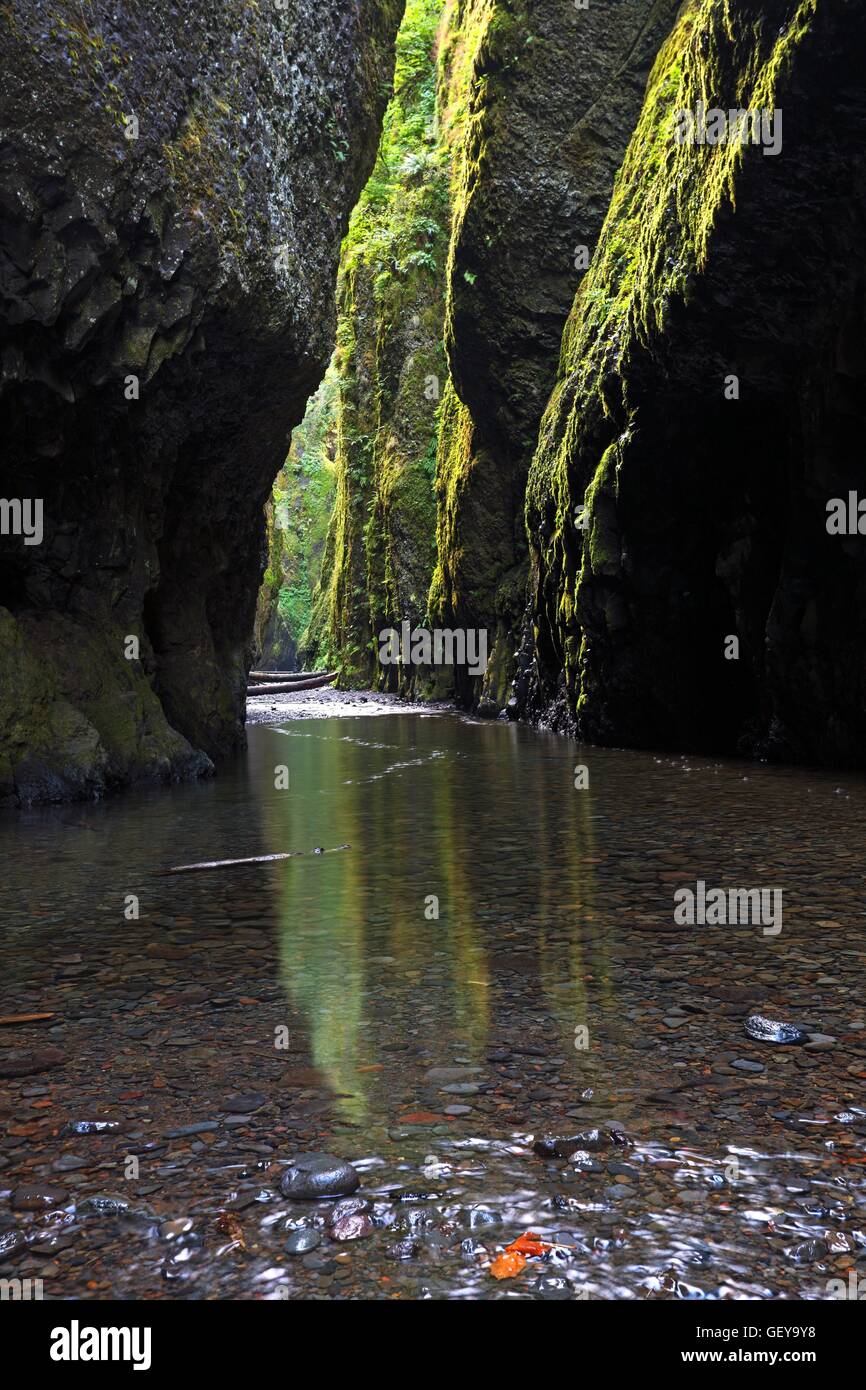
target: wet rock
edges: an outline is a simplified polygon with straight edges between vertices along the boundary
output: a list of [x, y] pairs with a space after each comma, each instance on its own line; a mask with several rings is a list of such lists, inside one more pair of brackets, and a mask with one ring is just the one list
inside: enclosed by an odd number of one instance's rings
[[534, 1152], [543, 1157], [571, 1158], [577, 1152], [593, 1153], [613, 1148], [621, 1148], [629, 1146], [631, 1142], [621, 1130], [612, 1129], [593, 1129], [568, 1137], [560, 1137], [549, 1134], [544, 1135], [533, 1143]]
[[771, 1019], [762, 1015], [755, 1014], [748, 1017], [745, 1023], [745, 1031], [752, 1040], [780, 1045], [802, 1045], [808, 1042], [810, 1036], [807, 1031], [794, 1025]]
[[324, 1153], [312, 1153], [298, 1158], [284, 1170], [280, 1180], [280, 1191], [284, 1196], [298, 1200], [313, 1200], [329, 1197], [348, 1195], [354, 1192], [360, 1184], [359, 1174], [351, 1164], [336, 1156]]
[[68, 1192], [63, 1188], [47, 1185], [32, 1185], [19, 1187], [13, 1192], [11, 1203], [13, 1210], [22, 1210], [41, 1211], [62, 1205], [68, 1198]]
[[184, 1138], [215, 1131], [219, 1126], [219, 1120], [208, 1120], [165, 1131], [165, 1139]]
[[630, 1179], [639, 1177], [639, 1170], [632, 1166], [624, 1163], [614, 1162], [607, 1163], [607, 1171], [612, 1176]]
[[26, 1245], [26, 1239], [24, 1235], [21, 1231], [13, 1229], [0, 1234], [0, 1260], [7, 1258]]
[[333, 1240], [340, 1242], [346, 1242], [365, 1238], [372, 1234], [375, 1228], [371, 1218], [361, 1212], [349, 1215], [345, 1215], [332, 1224], [330, 1233]]
[[454, 1083], [471, 1082], [477, 1078], [477, 1073], [481, 1071], [480, 1067], [462, 1066], [451, 1067], [436, 1067], [426, 1071], [424, 1080], [429, 1083], [446, 1088]]
[[572, 1290], [568, 1280], [561, 1276], [550, 1274], [544, 1274], [539, 1277], [534, 1286], [535, 1295], [546, 1300], [565, 1300], [572, 1298]]
[[830, 1253], [830, 1247], [824, 1239], [812, 1239], [797, 1246], [791, 1252], [791, 1258], [798, 1263], [811, 1263], [823, 1260]]
[[337, 1203], [328, 1215], [328, 1222], [331, 1226], [350, 1216], [368, 1213], [372, 1210], [372, 1203], [364, 1197], [349, 1197]]
[[0, 1058], [0, 1077], [11, 1078], [27, 1076], [53, 1070], [65, 1063], [66, 1055], [59, 1049], [51, 1046], [30, 1051], [18, 1050], [7, 1053]]
[[806, 1045], [806, 1051], [822, 1051], [832, 1049], [836, 1044], [837, 1039], [831, 1035], [819, 1033], [809, 1033], [809, 1040]]
[[78, 1156], [70, 1154], [63, 1155], [53, 1163], [52, 1167], [55, 1172], [70, 1172], [91, 1166], [94, 1160], [82, 1158]]
[[230, 1097], [223, 1103], [221, 1108], [225, 1111], [232, 1114], [250, 1114], [259, 1109], [267, 1103], [267, 1097], [261, 1093], [245, 1093]]
[[758, 1062], [747, 1059], [737, 1059], [732, 1064], [733, 1068], [743, 1072], [758, 1074], [764, 1072], [765, 1068], [763, 1064]]
[[411, 1236], [407, 1236], [394, 1244], [386, 1252], [386, 1257], [391, 1260], [402, 1261], [411, 1260], [417, 1256], [420, 1248], [418, 1240]]
[[226, 1210], [234, 1212], [241, 1211], [261, 1201], [269, 1200], [271, 1194], [260, 1188], [242, 1190], [226, 1204]]
[[463, 1254], [470, 1257], [474, 1257], [480, 1254], [487, 1254], [486, 1248], [482, 1241], [474, 1237], [467, 1237], [461, 1242], [460, 1249]]
[[570, 1155], [570, 1162], [573, 1166], [562, 1174], [566, 1181], [577, 1174], [590, 1173], [596, 1174], [605, 1172], [604, 1164], [590, 1153], [583, 1151], [577, 1151]]
[[[372, 166], [390, 78], [400, 5], [372, 0], [338, 3], [166, 5], [159, 14], [95, 0], [80, 30], [65, 27], [35, 5], [4, 26], [0, 119], [4, 132], [2, 272], [4, 368], [0, 385], [1, 496], [27, 487], [40, 455], [63, 462], [44, 479], [46, 525], [37, 581], [26, 578], [30, 553], [5, 545], [2, 621], [3, 666], [16, 672], [16, 695], [0, 720], [2, 794], [15, 804], [94, 796], [123, 782], [207, 775], [214, 757], [244, 746], [245, 651], [261, 575], [262, 501], [285, 454], [285, 441], [331, 356], [336, 260], [347, 217]], [[124, 370], [142, 377], [135, 426], [113, 390]], [[120, 100], [129, 112], [149, 110], [131, 160], [120, 117]], [[142, 636], [142, 662], [125, 660], [116, 625]], [[80, 586], [89, 598], [79, 606], [69, 591]], [[62, 90], [62, 118], [50, 112]], [[256, 70], [268, 71], [267, 94]]]
[[290, 1255], [304, 1255], [316, 1249], [321, 1243], [321, 1233], [315, 1229], [305, 1228], [291, 1232], [285, 1244], [285, 1252]]
[[104, 1135], [120, 1132], [123, 1126], [121, 1121], [107, 1121], [80, 1120], [67, 1122], [60, 1130], [60, 1137]]
[[100, 1194], [87, 1197], [78, 1204], [76, 1209], [79, 1214], [88, 1215], [105, 1215], [124, 1214], [132, 1210], [132, 1203], [124, 1197], [116, 1194]]
[[477, 1230], [502, 1226], [502, 1218], [499, 1212], [484, 1206], [473, 1206], [460, 1214], [461, 1224], [468, 1225], [470, 1230]]

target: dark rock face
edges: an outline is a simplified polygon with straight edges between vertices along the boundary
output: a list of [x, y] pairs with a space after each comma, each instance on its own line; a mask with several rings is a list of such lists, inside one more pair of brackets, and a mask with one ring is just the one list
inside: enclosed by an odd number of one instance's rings
[[[827, 502], [862, 485], [861, 443], [866, 422], [866, 361], [862, 348], [866, 299], [866, 184], [864, 180], [866, 16], [858, 4], [804, 6], [788, 0], [687, 5], [655, 69], [591, 270], [580, 289], [566, 334], [559, 382], [542, 427], [528, 488], [539, 678], [525, 710], [557, 724], [576, 717], [579, 734], [593, 742], [712, 750], [863, 764], [866, 741], [866, 566], [863, 537], [827, 534]], [[770, 157], [759, 147], [676, 145], [672, 115], [702, 99], [719, 108], [782, 109], [783, 148]], [[730, 637], [739, 640], [739, 659], [725, 659]], [[588, 508], [585, 530], [573, 525], [579, 506]], [[736, 375], [740, 398], [725, 395]]]
[[197, 774], [242, 743], [247, 652], [262, 569], [263, 505], [308, 396], [323, 373], [333, 340], [333, 283], [346, 220], [372, 162], [392, 68], [399, 0], [288, 0], [283, 8], [214, 0], [173, 9], [13, 0], [0, 17], [0, 120], [5, 134], [0, 157], [0, 429], [3, 441], [2, 498], [42, 500], [42, 543], [26, 546], [21, 535], [0, 536], [0, 804], [89, 796], [126, 781]]
[[552, 6], [545, 0], [497, 0], [497, 4], [467, 4], [462, 39], [475, 52], [466, 100], [469, 114], [458, 160], [445, 338], [453, 387], [443, 406], [439, 456], [439, 564], [431, 592], [431, 610], [445, 625], [489, 628], [490, 664], [485, 682], [458, 672], [458, 692], [467, 703], [480, 699], [494, 714], [505, 705], [514, 668], [512, 653], [526, 604], [527, 544], [524, 523], [525, 486], [541, 417], [555, 381], [562, 334], [575, 293], [593, 253], [610, 198], [614, 178], [640, 111], [648, 73], [678, 9], [677, 0], [624, 0], [616, 5]]

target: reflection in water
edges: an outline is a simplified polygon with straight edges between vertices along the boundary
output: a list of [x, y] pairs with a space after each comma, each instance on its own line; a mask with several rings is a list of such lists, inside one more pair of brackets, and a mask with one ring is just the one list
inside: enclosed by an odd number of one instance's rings
[[508, 1012], [498, 1014], [490, 952], [506, 953], [531, 931], [533, 950], [518, 957], [524, 988], [558, 1024], [557, 1047], [572, 1047], [576, 1025], [593, 1027], [584, 988], [587, 973], [607, 980], [603, 945], [596, 936], [588, 951], [581, 937], [593, 914], [594, 840], [591, 790], [574, 790], [568, 744], [543, 739], [527, 746], [549, 756], [527, 757], [526, 731], [429, 718], [389, 720], [388, 739], [347, 737], [338, 720], [262, 731], [253, 761], [259, 787], [266, 786], [270, 767], [284, 761], [290, 768], [290, 791], [263, 798], [268, 838], [273, 844], [351, 844], [351, 850], [326, 866], [320, 861], [286, 863], [280, 870], [280, 953], [282, 982], [309, 1029], [313, 1060], [330, 1082], [345, 1118], [359, 1123], [368, 1112], [364, 1096], [376, 1086], [375, 1066], [382, 1046], [394, 1042], [394, 1006], [401, 995], [412, 994], [411, 1018], [420, 1043], [447, 1058], [455, 1049], [470, 1063], [480, 1063], [497, 1038], [510, 1039]]

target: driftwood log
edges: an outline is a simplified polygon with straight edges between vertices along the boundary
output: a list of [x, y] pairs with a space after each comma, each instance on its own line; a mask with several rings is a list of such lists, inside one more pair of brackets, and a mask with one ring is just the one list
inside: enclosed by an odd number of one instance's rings
[[248, 673], [250, 682], [264, 681], [269, 682], [291, 682], [324, 677], [329, 673], [325, 669], [316, 671], [308, 672], [301, 672], [265, 671], [253, 670]]
[[292, 693], [303, 690], [322, 688], [330, 684], [337, 679], [338, 672], [334, 671], [321, 676], [288, 682], [268, 683], [258, 683], [247, 686], [247, 696], [269, 695], [287, 693]]
[[[207, 861], [173, 867], [157, 872], [176, 874], [262, 865], [303, 856], [328, 854], [350, 849], [350, 845], [345, 843], [337, 846], [328, 848], [318, 847], [311, 851], [297, 851], [215, 861]], [[45, 1015], [46, 1018], [54, 1015]]]

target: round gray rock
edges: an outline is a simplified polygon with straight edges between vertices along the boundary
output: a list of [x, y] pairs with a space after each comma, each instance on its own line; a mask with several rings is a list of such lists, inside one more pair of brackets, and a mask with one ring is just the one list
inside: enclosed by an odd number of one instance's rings
[[323, 1153], [312, 1153], [300, 1157], [284, 1170], [280, 1180], [280, 1190], [284, 1196], [299, 1200], [310, 1200], [349, 1195], [358, 1188], [360, 1181], [357, 1171], [350, 1163], [334, 1155]]
[[306, 1254], [317, 1248], [321, 1243], [322, 1236], [318, 1231], [311, 1229], [300, 1229], [291, 1233], [287, 1240], [285, 1248], [287, 1255], [301, 1255]]

